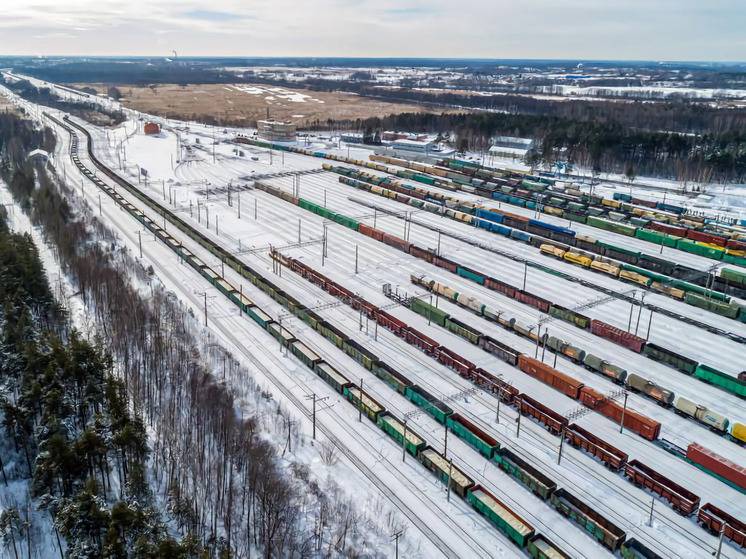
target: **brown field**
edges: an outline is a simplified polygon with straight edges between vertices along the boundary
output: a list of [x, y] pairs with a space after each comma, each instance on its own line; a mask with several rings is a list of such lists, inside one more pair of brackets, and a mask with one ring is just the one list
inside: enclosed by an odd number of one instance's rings
[[[266, 85], [240, 84], [235, 85], [225, 84], [193, 85], [183, 86], [172, 84], [152, 86], [117, 85], [123, 96], [122, 101], [124, 105], [140, 111], [166, 117], [236, 125], [253, 125], [257, 119], [266, 118], [268, 109], [272, 118], [292, 121], [302, 126], [329, 119], [359, 119], [405, 112], [425, 112], [428, 108], [412, 104], [381, 101], [341, 92], [319, 92]], [[100, 92], [105, 92], [108, 86], [101, 84], [78, 84], [73, 87], [93, 87]]]

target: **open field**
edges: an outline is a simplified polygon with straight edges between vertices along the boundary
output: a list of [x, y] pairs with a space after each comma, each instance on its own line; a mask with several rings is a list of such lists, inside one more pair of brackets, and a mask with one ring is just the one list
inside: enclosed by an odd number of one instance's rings
[[[426, 108], [415, 104], [397, 103], [374, 100], [343, 92], [318, 92], [265, 85], [239, 84], [235, 85], [219, 84], [191, 85], [185, 86], [168, 84], [150, 87], [146, 86], [118, 86], [123, 95], [121, 100], [124, 105], [140, 111], [167, 117], [239, 125], [252, 125], [257, 119], [266, 118], [268, 110], [271, 117], [283, 120], [290, 120], [301, 125], [329, 119], [357, 119], [406, 112], [425, 112]], [[101, 84], [85, 84], [84, 87], [93, 87], [100, 92], [105, 92], [108, 86]]]

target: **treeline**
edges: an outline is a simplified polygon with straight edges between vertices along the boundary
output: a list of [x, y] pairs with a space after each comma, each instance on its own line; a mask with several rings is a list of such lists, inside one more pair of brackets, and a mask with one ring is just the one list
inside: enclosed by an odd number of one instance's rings
[[[38, 511], [22, 502], [5, 500], [0, 525], [5, 557], [54, 556], [76, 558], [99, 557], [198, 557], [203, 549], [199, 542], [186, 540], [180, 544], [170, 537], [155, 505], [148, 481], [147, 462], [149, 451], [145, 426], [139, 417], [131, 412], [132, 406], [121, 381], [112, 373], [112, 358], [101, 340], [88, 341], [72, 326], [64, 310], [56, 304], [35, 244], [29, 235], [11, 233], [4, 213], [0, 218], [0, 353], [0, 417], [4, 434], [0, 446], [0, 465], [4, 487], [28, 479], [30, 497], [36, 499]], [[37, 188], [34, 169], [6, 164], [2, 175], [15, 198], [22, 200], [38, 223], [41, 215], [54, 211], [63, 225], [58, 234], [74, 234], [82, 229], [72, 222], [70, 208], [45, 187]], [[7, 147], [8, 127], [0, 127], [0, 135]], [[26, 130], [26, 123], [18, 123], [14, 130]], [[42, 526], [50, 526], [53, 534], [44, 534]], [[43, 514], [51, 520], [44, 523]]]
[[68, 101], [57, 96], [49, 87], [37, 87], [27, 80], [12, 81], [4, 78], [2, 84], [27, 101], [48, 107], [58, 109], [72, 114], [92, 123], [100, 125], [116, 125], [125, 121], [126, 117], [123, 111], [116, 111], [105, 108], [100, 103], [81, 101]]
[[[147, 457], [147, 476], [152, 494], [143, 493], [137, 505], [158, 501], [166, 511], [176, 534], [160, 534], [158, 510], [129, 507], [130, 485], [146, 492], [142, 471], [111, 452], [109, 474], [101, 458], [92, 461], [79, 475], [89, 480], [82, 488], [88, 501], [77, 506], [67, 505], [55, 515], [56, 525], [74, 543], [78, 537], [88, 542], [91, 557], [105, 556], [113, 521], [125, 551], [116, 557], [191, 557], [227, 559], [234, 557], [380, 556], [365, 538], [376, 525], [333, 481], [318, 483], [305, 466], [290, 460], [290, 445], [304, 444], [295, 422], [229, 353], [216, 348], [216, 340], [204, 336], [194, 315], [152, 278], [152, 270], [145, 270], [87, 205], [77, 209], [66, 202], [76, 195], [53, 175], [38, 169], [35, 186], [19, 180], [13, 190], [19, 201], [28, 200], [32, 222], [41, 227], [54, 248], [63, 270], [92, 316], [92, 330], [99, 334], [99, 342], [83, 354], [106, 369], [103, 395], [117, 399], [100, 405], [96, 397], [84, 412], [74, 411], [78, 424], [85, 416], [106, 446], [128, 444], [126, 457]], [[132, 409], [131, 426], [124, 434], [112, 428], [119, 423], [101, 416], [108, 410]], [[107, 506], [110, 472], [116, 472], [127, 507]], [[238, 415], [238, 400], [257, 403], [262, 413]], [[88, 392], [77, 379], [88, 370], [75, 370], [75, 393], [86, 399]], [[334, 447], [320, 446], [323, 462], [336, 463]], [[403, 528], [392, 517], [384, 533]], [[222, 361], [222, 379], [216, 379], [211, 370]], [[59, 489], [62, 478], [45, 476], [46, 481]], [[108, 380], [110, 363], [116, 363], [116, 381]], [[145, 424], [151, 435], [148, 441], [139, 436]], [[139, 533], [142, 520], [155, 531]], [[90, 439], [93, 447], [104, 453], [98, 439]], [[272, 439], [278, 437], [288, 446], [278, 446]], [[145, 294], [138, 286], [150, 284]], [[152, 548], [159, 540], [163, 550]], [[91, 479], [97, 480], [95, 493]]]
[[460, 151], [469, 150], [481, 151], [488, 149], [494, 136], [511, 135], [538, 139], [540, 147], [536, 153], [530, 155], [533, 164], [549, 164], [557, 160], [570, 162], [575, 165], [610, 172], [625, 173], [631, 166], [637, 176], [665, 176], [681, 180], [701, 182], [726, 181], [739, 182], [746, 177], [746, 140], [740, 132], [698, 136], [681, 134], [638, 131], [613, 122], [579, 122], [572, 119], [544, 116], [491, 113], [403, 113], [380, 118], [351, 121], [330, 121], [317, 123], [318, 129], [358, 129], [371, 135], [380, 130], [404, 130], [456, 135], [455, 145]]

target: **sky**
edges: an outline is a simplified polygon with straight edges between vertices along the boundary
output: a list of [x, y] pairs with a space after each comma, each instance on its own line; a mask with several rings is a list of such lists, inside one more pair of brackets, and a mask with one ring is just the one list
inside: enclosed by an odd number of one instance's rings
[[127, 55], [168, 56], [175, 50], [181, 56], [287, 56], [507, 58], [746, 61], [746, 0], [225, 0], [0, 0], [0, 55]]

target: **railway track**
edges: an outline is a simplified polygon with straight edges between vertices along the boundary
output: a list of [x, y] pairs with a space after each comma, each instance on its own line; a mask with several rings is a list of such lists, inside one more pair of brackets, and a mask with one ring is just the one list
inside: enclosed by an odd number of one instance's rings
[[[343, 440], [321, 422], [317, 422], [317, 427], [368, 480], [391, 501], [394, 506], [446, 557], [455, 559], [462, 556], [460, 550], [456, 550], [438, 535], [436, 531], [414, 512], [413, 508], [381, 479], [375, 473]], [[267, 378], [303, 415], [306, 419], [310, 420], [312, 413], [304, 404], [302, 400], [282, 383], [278, 377], [260, 360], [252, 353], [244, 349], [244, 344], [230, 328], [214, 323], [217, 328], [241, 353], [248, 360], [260, 370]], [[478, 557], [489, 557], [493, 554], [469, 534], [460, 526], [454, 524], [454, 529], [460, 530], [464, 542]], [[94, 165], [128, 191], [135, 188], [120, 178], [115, 178], [105, 171], [112, 171], [99, 162], [89, 152], [89, 157]], [[73, 130], [46, 112], [47, 117], [73, 136], [77, 136]], [[85, 134], [91, 150], [92, 140], [89, 132], [72, 121], [67, 122]], [[268, 358], [275, 359], [266, 348], [266, 344], [254, 338]], [[411, 486], [416, 495], [419, 491], [412, 481], [404, 476], [399, 477]], [[178, 277], [164, 269], [163, 271], [173, 282], [178, 283]], [[155, 210], [154, 206], [161, 206], [153, 200], [150, 208]], [[377, 450], [371, 447], [370, 451], [377, 454]], [[199, 301], [191, 301], [199, 307]], [[352, 432], [351, 428], [347, 425], [346, 430]], [[307, 388], [308, 395], [313, 391]], [[432, 502], [426, 506], [432, 507]], [[368, 441], [362, 441], [369, 445]]]
[[[608, 489], [616, 492], [621, 491], [625, 498], [634, 503], [634, 508], [641, 513], [649, 510], [650, 501], [631, 494], [627, 488], [623, 489], [611, 482], [600, 472], [596, 472], [594, 468], [587, 465], [581, 459], [573, 457], [570, 461]], [[707, 542], [692, 534], [689, 526], [679, 524], [678, 519], [673, 513], [665, 509], [662, 513], [659, 508], [656, 518], [662, 520], [672, 528], [679, 536], [687, 538], [703, 551], [711, 549]], [[550, 450], [552, 453], [556, 452], [556, 439], [548, 437], [545, 431], [541, 430], [537, 427], [530, 437], [536, 442]], [[288, 220], [285, 213], [272, 213], [268, 218], [279, 227], [289, 232], [290, 239], [293, 234], [288, 227], [292, 228], [292, 220]], [[616, 511], [596, 498], [590, 500], [595, 503], [612, 517], [626, 525], [628, 521], [622, 512]], [[426, 357], [416, 358], [420, 369], [429, 373], [442, 375], [428, 363]], [[561, 475], [557, 475], [557, 479], [562, 479], [567, 487], [577, 487], [577, 480]], [[299, 292], [309, 289], [298, 281], [291, 280], [287, 275], [283, 275], [285, 283], [289, 282], [297, 285], [301, 288]], [[516, 418], [501, 408], [501, 416], [511, 424]], [[514, 444], [514, 440], [498, 432], [497, 437], [503, 442]], [[386, 340], [392, 347], [401, 340], [391, 335]], [[486, 399], [479, 397], [471, 397], [484, 403], [487, 408], [494, 409], [494, 403], [486, 403]], [[467, 412], [470, 418], [482, 425], [485, 423], [478, 417]], [[523, 456], [531, 461], [536, 460], [535, 456], [525, 453]], [[652, 541], [648, 535], [644, 540], [649, 543]], [[340, 310], [335, 307], [334, 314], [339, 314]], [[384, 329], [382, 336], [387, 336]], [[349, 315], [354, 321], [355, 316]], [[256, 254], [262, 258], [268, 257]], [[529, 422], [525, 425], [534, 425]], [[381, 253], [381, 259], [385, 256]]]
[[[305, 409], [302, 403], [297, 400], [297, 398], [291, 398], [296, 404], [300, 406], [301, 407], [299, 408], [304, 410], [304, 415], [308, 416], [308, 411], [306, 410]], [[231, 336], [233, 340], [234, 340], [238, 347], [240, 347], [240, 343], [235, 337]], [[106, 169], [105, 168], [105, 166], [100, 166], [99, 168], [102, 170]], [[286, 389], [282, 389], [283, 393], [287, 395]], [[331, 436], [330, 439], [334, 439], [337, 437]], [[87, 131], [85, 131], [85, 129], [80, 128], [82, 129], [87, 135]], [[265, 368], [263, 367], [259, 367], [259, 364], [258, 367], [263, 370]], [[268, 376], [268, 379], [270, 374], [271, 376], [271, 372], [268, 371], [269, 375]], [[445, 553], [443, 553], [447, 556], [452, 556]], [[89, 141], [90, 142], [90, 135], [88, 135]], [[279, 382], [276, 378], [275, 376], [275, 381]], [[351, 460], [354, 462], [357, 461], [355, 460]], [[339, 442], [337, 438], [336, 442]], [[357, 459], [358, 462], [360, 460], [358, 459]], [[437, 534], [434, 535], [437, 537]], [[283, 383], [279, 383], [280, 385]], [[90, 146], [92, 144], [89, 144], [89, 145]], [[251, 361], [254, 362], [254, 360]], [[228, 333], [230, 332], [225, 332]], [[457, 555], [452, 555], [455, 556]], [[62, 126], [64, 126], [63, 124]], [[168, 211], [167, 209], [166, 211]], [[290, 397], [289, 395], [288, 397]], [[357, 463], [356, 465], [358, 465]], [[406, 506], [405, 504], [404, 506]], [[451, 551], [453, 551], [452, 549]], [[77, 128], [77, 125], [76, 126]], [[279, 389], [279, 386], [278, 387]], [[363, 465], [364, 467], [364, 464]], [[371, 473], [372, 475], [372, 472]], [[403, 503], [402, 504], [403, 506]]]
[[[506, 251], [501, 250], [493, 246], [477, 241], [470, 237], [453, 232], [430, 224], [422, 220], [410, 217], [409, 221], [422, 227], [490, 252], [567, 280], [601, 292], [613, 297], [658, 313], [707, 331], [716, 335], [726, 337], [738, 343], [746, 345], [746, 337], [731, 331], [720, 328], [656, 305], [639, 300], [613, 289], [602, 286], [590, 281], [568, 273], [553, 269], [537, 262]], [[397, 212], [376, 204], [354, 197], [349, 197], [350, 200], [385, 214], [400, 217]]]

